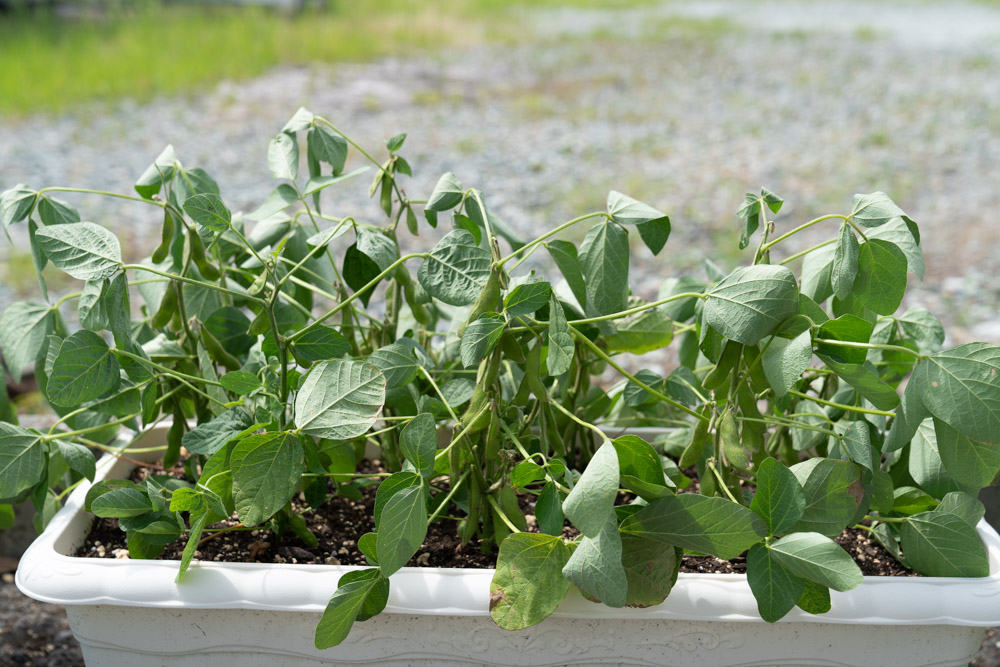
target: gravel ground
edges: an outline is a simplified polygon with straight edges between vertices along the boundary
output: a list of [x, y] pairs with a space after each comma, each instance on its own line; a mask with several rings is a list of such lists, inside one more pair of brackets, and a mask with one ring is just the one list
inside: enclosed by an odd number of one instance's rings
[[[518, 44], [357, 65], [279, 69], [253, 81], [222, 83], [213, 90], [142, 106], [129, 103], [82, 109], [73, 114], [0, 121], [0, 190], [22, 181], [34, 187], [61, 185], [129, 192], [136, 177], [168, 142], [186, 165], [204, 167], [217, 178], [232, 209], [253, 210], [273, 187], [265, 165], [266, 141], [301, 104], [330, 119], [366, 147], [378, 149], [389, 135], [410, 132], [403, 153], [417, 172], [405, 188], [412, 197], [427, 196], [440, 173], [453, 170], [466, 185], [482, 187], [493, 210], [526, 236], [603, 205], [608, 190], [617, 188], [669, 212], [674, 232], [666, 251], [655, 259], [639, 249], [632, 282], [643, 296], [654, 296], [662, 278], [697, 268], [706, 253], [731, 268], [738, 263], [736, 210], [744, 191], [766, 186], [788, 200], [776, 222], [781, 231], [820, 214], [846, 211], [853, 193], [885, 190], [920, 224], [928, 274], [903, 306], [926, 305], [943, 320], [953, 343], [980, 340], [1000, 342], [1000, 286], [993, 277], [1000, 260], [1000, 231], [993, 212], [1000, 209], [1000, 39], [1000, 9], [971, 4], [837, 2], [821, 10], [801, 2], [758, 3], [706, 2], [618, 12], [573, 10], [533, 15], [537, 35]], [[4, 630], [0, 632], [0, 664], [75, 664], [55, 608], [28, 602], [5, 581], [1, 586]], [[143, 205], [72, 195], [85, 217], [113, 227], [131, 258], [143, 257], [155, 244], [160, 224]], [[35, 295], [34, 281], [16, 272], [26, 253], [22, 229], [14, 229], [15, 244], [0, 243], [0, 304]], [[378, 208], [366, 199], [368, 179], [359, 179], [325, 198], [325, 212], [378, 221]], [[27, 637], [24, 624], [47, 636], [48, 658], [14, 657]], [[992, 633], [975, 665], [1000, 665], [1000, 637]], [[817, 237], [808, 235], [788, 250], [807, 248]]]

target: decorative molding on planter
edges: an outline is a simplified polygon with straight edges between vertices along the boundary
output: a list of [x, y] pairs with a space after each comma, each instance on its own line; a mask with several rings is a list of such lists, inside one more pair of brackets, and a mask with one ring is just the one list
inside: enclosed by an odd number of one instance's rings
[[[867, 577], [860, 587], [845, 593], [831, 592], [832, 610], [820, 617], [795, 609], [775, 625], [763, 623], [744, 575], [681, 573], [666, 603], [645, 609], [613, 609], [587, 601], [574, 589], [550, 619], [527, 631], [510, 633], [497, 628], [488, 616], [489, 586], [494, 570], [404, 568], [392, 576], [391, 594], [384, 614], [356, 626], [341, 647], [321, 653], [312, 648], [312, 631], [341, 575], [355, 566], [194, 562], [181, 584], [176, 584], [177, 562], [78, 558], [70, 556], [84, 540], [93, 518], [82, 510], [88, 485], [81, 485], [21, 559], [15, 582], [22, 592], [38, 600], [64, 605], [89, 661], [143, 664], [138, 657], [169, 654], [201, 657], [176, 664], [205, 664], [221, 652], [240, 656], [241, 664], [271, 665], [279, 652], [288, 665], [377, 660], [381, 664], [413, 664], [414, 651], [432, 664], [508, 664], [512, 665], [621, 664], [626, 652], [637, 665], [672, 664], [729, 665], [758, 664], [776, 651], [789, 651], [780, 664], [896, 664], [871, 654], [871, 646], [886, 645], [888, 626], [905, 626], [890, 657], [901, 665], [964, 665], [978, 647], [984, 628], [1000, 624], [1000, 536], [983, 520], [977, 529], [990, 554], [989, 578]], [[127, 476], [133, 464], [111, 458], [99, 462], [98, 479]], [[792, 628], [797, 637], [821, 640], [825, 651], [814, 655], [784, 638]], [[143, 644], [135, 644], [136, 624], [145, 618], [157, 632], [142, 632]], [[950, 646], [952, 654], [937, 655], [925, 640], [933, 634], [935, 643]], [[155, 430], [135, 446], [151, 446], [164, 436]], [[275, 611], [293, 626], [275, 625]], [[838, 645], [837, 653], [824, 648], [831, 642]], [[916, 653], [899, 652], [908, 644]]]

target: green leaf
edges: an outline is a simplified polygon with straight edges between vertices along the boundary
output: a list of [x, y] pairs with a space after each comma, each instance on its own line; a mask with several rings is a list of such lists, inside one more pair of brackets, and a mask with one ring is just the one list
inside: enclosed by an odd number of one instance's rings
[[546, 364], [549, 374], [553, 376], [560, 376], [567, 372], [571, 366], [575, 350], [575, 346], [563, 308], [553, 293], [550, 297], [548, 335], [548, 350], [546, 360]]
[[951, 491], [958, 491], [964, 488], [957, 484], [947, 472], [938, 453], [938, 448], [933, 419], [927, 418], [920, 425], [910, 444], [908, 460], [908, 470], [911, 476], [920, 488], [937, 498], [941, 498]]
[[1000, 429], [1000, 346], [983, 343], [969, 343], [930, 356], [920, 361], [914, 370], [910, 382], [916, 385], [921, 400], [931, 414], [973, 440], [978, 442], [995, 443]]
[[587, 304], [587, 294], [576, 246], [568, 241], [555, 240], [547, 242], [545, 246], [571, 291], [581, 309], [585, 309]]
[[37, 192], [23, 184], [17, 184], [14, 188], [4, 191], [0, 196], [0, 218], [5, 230], [14, 224], [27, 218], [31, 212], [36, 202]]
[[533, 281], [515, 287], [506, 297], [504, 301], [504, 309], [511, 318], [519, 317], [533, 314], [550, 301], [551, 288], [550, 283], [543, 281]]
[[683, 549], [665, 547], [659, 542], [635, 535], [626, 534], [621, 536], [622, 548], [622, 566], [626, 573], [627, 585], [627, 593], [625, 605], [629, 607], [650, 607], [661, 603], [665, 600], [676, 581], [682, 556]]
[[377, 606], [377, 602], [388, 598], [389, 582], [378, 569], [368, 569], [357, 572], [349, 572], [341, 577], [337, 590], [329, 601], [315, 630], [314, 643], [317, 649], [328, 649], [341, 643], [348, 635], [353, 624], [368, 607]]
[[385, 504], [377, 525], [377, 552], [381, 571], [386, 578], [407, 563], [422, 544], [427, 532], [427, 501], [425, 488], [421, 485], [406, 488], [393, 495]]
[[107, 281], [87, 281], [84, 286], [78, 304], [78, 319], [83, 327], [96, 332], [107, 328], [109, 323], [104, 301], [102, 295]]
[[945, 469], [952, 478], [973, 489], [980, 489], [991, 484], [1000, 472], [1000, 446], [973, 441], [941, 420], [934, 418], [933, 423], [936, 436], [937, 452]]
[[251, 417], [243, 410], [239, 408], [233, 408], [206, 422], [200, 424], [182, 436], [182, 445], [192, 453], [210, 456], [220, 450], [234, 438], [242, 433], [253, 424]]
[[506, 326], [506, 320], [503, 316], [496, 313], [485, 313], [467, 326], [461, 338], [460, 354], [463, 365], [467, 368], [477, 365], [484, 358], [497, 346]]
[[87, 447], [82, 444], [78, 443], [60, 440], [56, 440], [55, 443], [61, 455], [62, 455], [70, 469], [81, 474], [92, 483], [96, 473], [96, 462], [93, 452]]
[[801, 272], [802, 276], [802, 285], [801, 292], [817, 303], [822, 303], [833, 294], [832, 281], [832, 269], [835, 252], [835, 246], [831, 244], [819, 248], [806, 254], [803, 260]]
[[859, 251], [858, 270], [852, 291], [869, 310], [882, 315], [891, 315], [898, 309], [906, 289], [907, 275], [907, 263], [905, 255], [895, 244], [879, 239], [870, 239], [861, 245]]
[[324, 125], [318, 124], [308, 130], [307, 139], [308, 150], [319, 160], [326, 162], [331, 166], [334, 174], [339, 174], [344, 168], [348, 154], [348, 144], [343, 137]]
[[298, 144], [294, 136], [281, 132], [271, 139], [268, 145], [267, 161], [270, 172], [275, 179], [286, 179], [294, 182], [298, 174], [299, 152]]
[[0, 530], [8, 530], [13, 527], [15, 520], [15, 516], [13, 506], [9, 504], [0, 504]]
[[281, 432], [249, 436], [240, 441], [233, 449], [230, 463], [233, 475], [233, 498], [237, 515], [245, 526], [253, 526], [264, 522], [291, 500], [297, 483], [304, 470], [304, 452], [301, 442], [293, 434]]
[[399, 343], [392, 343], [377, 350], [370, 355], [368, 361], [379, 369], [384, 375], [389, 389], [401, 387], [411, 383], [416, 376], [419, 366], [411, 348]]
[[100, 280], [111, 277], [122, 265], [120, 245], [116, 237], [109, 231], [100, 226], [90, 222], [78, 222], [42, 228], [37, 231], [36, 239], [46, 255], [55, 266], [77, 279], [85, 281]]
[[892, 509], [893, 514], [911, 515], [935, 509], [939, 503], [925, 492], [914, 487], [905, 486], [894, 489], [894, 497]]
[[177, 158], [172, 145], [167, 145], [157, 157], [152, 164], [147, 167], [135, 184], [135, 189], [144, 199], [150, 199], [161, 190], [163, 181], [171, 178]]
[[319, 325], [309, 330], [292, 343], [292, 350], [296, 360], [305, 365], [320, 361], [328, 360], [342, 357], [350, 351], [351, 347], [342, 334], [330, 327]]
[[581, 477], [563, 503], [563, 510], [567, 518], [586, 536], [596, 537], [604, 528], [607, 522], [614, 514], [614, 504], [619, 486], [619, 470], [618, 457], [615, 447], [609, 440], [605, 440], [589, 462]]
[[762, 618], [769, 623], [775, 622], [787, 614], [796, 604], [804, 592], [805, 582], [799, 577], [793, 574], [780, 564], [776, 555], [765, 544], [754, 544], [747, 553], [747, 580], [757, 602], [758, 610]]
[[669, 217], [654, 208], [617, 191], [610, 191], [607, 200], [607, 212], [615, 222], [625, 225], [638, 225], [652, 221], [663, 219]]
[[25, 369], [37, 359], [45, 343], [47, 336], [52, 333], [54, 324], [51, 309], [48, 305], [34, 302], [14, 302], [7, 306], [0, 317], [0, 351], [9, 372], [15, 382], [20, 382]]
[[175, 582], [180, 582], [184, 574], [188, 568], [193, 558], [205, 526], [209, 517], [208, 513], [204, 513], [192, 522], [187, 542], [183, 551], [180, 565]]
[[803, 488], [806, 500], [806, 506], [802, 518], [793, 528], [798, 532], [816, 532], [832, 537], [840, 534], [856, 513], [863, 496], [860, 481], [861, 471], [853, 462], [824, 458], [814, 458], [789, 468]]
[[490, 271], [491, 258], [489, 252], [475, 244], [475, 240], [469, 232], [462, 230], [456, 230], [449, 233], [438, 242], [420, 266], [418, 270], [418, 280], [423, 288], [433, 297], [453, 306], [466, 306], [474, 303], [485, 285]]
[[636, 535], [698, 552], [711, 554], [725, 560], [735, 557], [767, 535], [767, 528], [762, 519], [748, 509], [724, 498], [703, 496], [694, 494], [679, 494], [658, 499], [624, 521], [621, 527], [621, 533]]
[[984, 577], [989, 575], [989, 561], [985, 550], [974, 528], [962, 518], [949, 512], [931, 511], [913, 515], [901, 526], [901, 547], [909, 566], [916, 571], [927, 576], [950, 577]]
[[574, 549], [558, 537], [525, 533], [518, 533], [511, 535], [501, 543], [495, 572], [490, 585], [490, 615], [496, 624], [503, 629], [512, 631], [524, 629], [540, 622], [550, 615], [564, 599], [570, 584], [562, 572]]
[[667, 486], [659, 456], [650, 444], [636, 435], [626, 435], [612, 441], [618, 459], [621, 483], [626, 488], [648, 501], [673, 493]]
[[897, 218], [902, 218], [906, 214], [883, 192], [875, 192], [867, 195], [859, 194], [854, 195], [852, 211], [850, 217], [858, 224], [865, 227], [877, 227]]
[[613, 512], [605, 522], [601, 530], [593, 537], [584, 536], [579, 543], [562, 570], [563, 576], [587, 597], [613, 608], [624, 607], [627, 598], [628, 582], [626, 573], [622, 563], [622, 539], [619, 533], [616, 519]]
[[[818, 339], [863, 343], [869, 343], [873, 329], [873, 324], [852, 314], [845, 314], [837, 318], [824, 322], [816, 333]], [[863, 364], [867, 357], [867, 349], [833, 343], [817, 343], [817, 353], [828, 356], [841, 363], [858, 364]]]
[[90, 511], [95, 515], [102, 518], [109, 517], [121, 518], [136, 517], [151, 511], [154, 509], [147, 494], [134, 488], [115, 488], [97, 497], [91, 504]]
[[909, 443], [923, 419], [931, 415], [924, 406], [919, 394], [920, 390], [912, 378], [904, 391], [902, 399], [881, 450], [886, 453], [897, 451]]
[[829, 537], [813, 532], [798, 532], [786, 536], [770, 545], [770, 550], [776, 562], [793, 574], [838, 591], [845, 591], [855, 588], [863, 582], [862, 572], [849, 554]]
[[46, 226], [79, 222], [82, 221], [80, 215], [76, 208], [64, 201], [47, 195], [39, 197], [37, 210], [40, 218]]
[[642, 354], [668, 346], [673, 338], [673, 322], [665, 312], [658, 309], [650, 309], [630, 319], [616, 322], [617, 332], [605, 338], [609, 352], [629, 352], [635, 354]]
[[209, 193], [195, 195], [185, 200], [183, 206], [186, 213], [197, 223], [212, 231], [220, 233], [227, 231], [231, 227], [232, 214], [218, 195]]
[[381, 371], [372, 364], [356, 361], [335, 360], [318, 363], [311, 369], [298, 393], [295, 402], [295, 419], [300, 431], [305, 434], [337, 440], [347, 440], [361, 435], [368, 431], [375, 422], [382, 409], [385, 399], [386, 380]]
[[450, 210], [459, 204], [463, 200], [464, 192], [461, 184], [453, 173], [447, 172], [440, 177], [425, 207], [425, 211], [437, 212]]
[[801, 519], [806, 509], [806, 497], [801, 485], [793, 473], [776, 459], [770, 457], [761, 463], [757, 471], [757, 489], [749, 508], [764, 519], [772, 535], [785, 533]]
[[975, 528], [979, 522], [985, 515], [986, 509], [982, 502], [973, 496], [963, 492], [950, 492], [943, 497], [939, 505], [934, 511], [951, 513], [961, 518], [972, 527]]
[[379, 525], [381, 521], [381, 516], [388, 501], [397, 493], [403, 490], [414, 486], [418, 487], [423, 484], [422, 477], [418, 473], [406, 471], [402, 471], [393, 474], [380, 483], [377, 490], [373, 516], [376, 525]]
[[234, 371], [224, 374], [219, 380], [225, 389], [237, 395], [247, 395], [262, 387], [260, 380], [256, 374], [245, 371]]
[[669, 237], [671, 229], [670, 221], [668, 217], [664, 216], [663, 218], [656, 219], [643, 223], [637, 225], [636, 228], [643, 242], [647, 246], [654, 256], [658, 255], [666, 243]]
[[808, 613], [813, 614], [823, 614], [829, 612], [831, 608], [830, 590], [826, 587], [811, 581], [804, 581], [805, 586], [802, 594], [797, 603], [799, 607]]
[[88, 330], [81, 330], [65, 339], [53, 365], [46, 387], [46, 395], [54, 405], [65, 407], [76, 407], [83, 403], [97, 398], [116, 389], [120, 383], [120, 366], [117, 359], [100, 336]]
[[727, 338], [746, 344], [754, 345], [765, 336], [775, 331], [784, 320], [798, 312], [798, 288], [794, 275], [786, 267], [775, 265], [756, 265], [737, 268], [707, 293], [703, 311], [703, 321]]
[[942, 348], [945, 338], [945, 333], [941, 322], [925, 308], [911, 308], [897, 318], [897, 322], [901, 325], [905, 339], [916, 344], [921, 353], [925, 354], [939, 352]]
[[744, 223], [739, 242], [739, 249], [744, 249], [749, 245], [751, 236], [759, 228], [761, 205], [761, 198], [757, 195], [753, 193], [745, 193], [743, 202], [737, 211], [737, 215]]
[[293, 187], [286, 182], [277, 186], [267, 197], [260, 207], [252, 212], [245, 215], [244, 218], [253, 221], [258, 221], [265, 220], [279, 213], [298, 201], [298, 195]]
[[246, 354], [256, 341], [255, 337], [248, 334], [251, 322], [243, 312], [232, 306], [225, 306], [212, 311], [209, 317], [204, 322], [204, 326], [219, 342], [227, 351], [237, 356]]
[[401, 431], [399, 437], [399, 443], [400, 451], [408, 462], [423, 476], [429, 478], [434, 472], [434, 462], [438, 444], [436, 423], [432, 415], [428, 413], [420, 413], [409, 422]]
[[911, 228], [909, 224], [902, 218], [895, 218], [876, 228], [869, 230], [866, 234], [869, 239], [878, 239], [892, 243], [902, 251], [907, 260], [907, 270], [923, 280], [925, 272], [925, 264], [923, 254], [919, 242], [919, 236], [914, 234], [915, 228]]
[[[875, 461], [877, 457], [877, 452], [873, 452], [870, 430], [866, 421], [860, 420], [851, 423], [843, 434], [840, 445], [852, 461], [873, 474], [876, 470]], [[845, 423], [841, 421], [838, 426]]]
[[44, 461], [45, 447], [38, 436], [11, 424], [0, 422], [0, 498], [12, 498], [37, 484], [45, 471]]
[[535, 514], [540, 532], [550, 535], [561, 536], [565, 518], [562, 508], [562, 498], [554, 482], [549, 481], [545, 484], [537, 498], [535, 506]]
[[831, 285], [836, 296], [841, 299], [846, 298], [851, 291], [859, 267], [859, 245], [856, 237], [851, 227], [845, 222], [841, 227], [841, 231], [836, 247], [831, 274]]
[[626, 308], [628, 296], [628, 274], [629, 264], [628, 233], [622, 226], [614, 222], [604, 222], [596, 225], [589, 230], [581, 246], [580, 253], [580, 267], [585, 278], [586, 292], [586, 306], [589, 314], [606, 315], [622, 311]]
[[880, 410], [891, 410], [897, 407], [900, 402], [898, 394], [894, 388], [880, 379], [878, 373], [868, 361], [864, 365], [856, 364], [840, 363], [831, 357], [822, 354], [818, 354], [830, 370], [834, 371], [837, 375]]
[[773, 338], [765, 350], [762, 362], [764, 372], [768, 382], [779, 398], [785, 395], [800, 379], [812, 360], [812, 351], [811, 336], [809, 331], [805, 331], [793, 339]]

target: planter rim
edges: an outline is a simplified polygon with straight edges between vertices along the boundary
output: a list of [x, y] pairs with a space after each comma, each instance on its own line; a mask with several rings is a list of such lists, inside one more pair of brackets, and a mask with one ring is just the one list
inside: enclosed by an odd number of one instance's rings
[[[364, 568], [360, 566], [311, 565], [193, 561], [181, 584], [176, 583], [178, 561], [81, 558], [71, 556], [89, 531], [92, 519], [83, 509], [89, 482], [75, 489], [64, 506], [21, 558], [14, 582], [23, 593], [40, 601], [64, 605], [105, 605], [160, 608], [239, 609], [321, 613], [343, 573]], [[811, 615], [796, 607], [779, 622], [893, 625], [953, 625], [991, 627], [1000, 624], [1000, 535], [983, 519], [976, 529], [989, 554], [990, 575], [982, 578], [865, 576], [862, 585], [848, 592], [831, 591], [831, 610], [823, 615]], [[660, 605], [643, 609], [627, 608], [615, 609], [586, 601], [574, 587], [553, 616], [579, 618], [690, 620], [763, 623], [745, 575], [727, 574], [680, 573], [670, 596]], [[393, 575], [389, 601], [384, 613], [451, 616], [488, 616], [489, 588], [494, 569], [421, 568], [405, 567]], [[134, 464], [107, 455], [99, 461], [95, 481], [126, 476]]]

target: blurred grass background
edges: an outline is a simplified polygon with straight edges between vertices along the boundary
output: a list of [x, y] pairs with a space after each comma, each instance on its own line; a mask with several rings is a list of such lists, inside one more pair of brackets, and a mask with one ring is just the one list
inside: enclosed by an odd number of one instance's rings
[[[500, 0], [445, 0], [437, 3], [414, 0], [312, 1], [299, 11], [291, 12], [264, 6], [241, 6], [231, 3], [165, 3], [158, 0], [86, 0], [58, 3], [28, 3], [23, 0], [7, 0], [7, 12], [0, 14], [0, 60], [4, 70], [0, 80], [0, 113], [16, 116], [40, 111], [61, 112], [90, 101], [128, 98], [143, 102], [158, 96], [198, 90], [222, 80], [251, 78], [274, 66], [367, 61], [386, 56], [431, 53], [439, 49], [518, 39], [525, 4]], [[530, 7], [593, 7], [607, 5], [599, 0], [532, 0]], [[626, 0], [615, 7], [643, 4], [643, 0]]]

